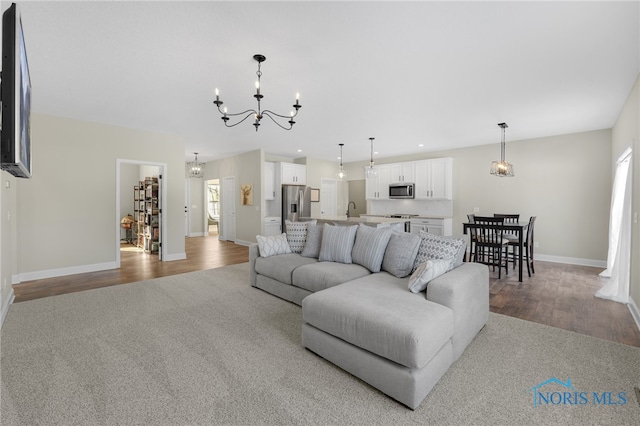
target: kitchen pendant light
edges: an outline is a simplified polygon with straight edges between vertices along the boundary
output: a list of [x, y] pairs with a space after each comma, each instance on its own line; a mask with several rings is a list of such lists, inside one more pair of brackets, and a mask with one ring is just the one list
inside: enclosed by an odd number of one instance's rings
[[505, 123], [499, 123], [498, 126], [502, 129], [501, 146], [501, 157], [500, 161], [493, 161], [491, 165], [490, 174], [495, 176], [502, 177], [513, 177], [514, 175], [513, 165], [505, 161], [505, 129], [509, 126]]
[[344, 144], [340, 142], [339, 147], [340, 145], [340, 155], [339, 160], [340, 158], [340, 163], [338, 171], [337, 176], [339, 180], [343, 181], [346, 179], [347, 175], [346, 171], [344, 171], [342, 157], [343, 159], [343, 148]]
[[377, 169], [373, 166], [375, 166], [373, 159], [373, 140], [376, 138], [371, 137], [369, 138], [370, 142], [370, 146], [371, 152], [370, 157], [370, 161], [369, 165], [366, 170], [366, 178], [373, 178], [377, 177], [378, 173]]

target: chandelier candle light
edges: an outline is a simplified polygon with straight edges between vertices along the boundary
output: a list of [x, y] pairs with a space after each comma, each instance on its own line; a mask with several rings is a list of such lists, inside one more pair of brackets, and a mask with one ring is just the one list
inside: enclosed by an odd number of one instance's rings
[[[261, 100], [265, 97], [261, 93], [261, 63], [265, 61], [266, 57], [260, 54], [256, 54], [252, 58], [258, 62], [258, 70], [256, 73], [258, 79], [255, 84], [256, 92], [253, 96], [257, 101], [257, 110], [251, 109], [238, 113], [229, 113], [225, 106], [223, 110], [220, 108], [223, 103], [219, 97], [219, 92], [217, 88], [215, 90], [216, 99], [213, 103], [217, 106], [218, 110], [222, 115], [221, 119], [224, 121], [226, 127], [233, 127], [243, 122], [249, 117], [253, 115], [255, 120], [253, 124], [257, 132], [262, 118], [266, 116], [284, 130], [291, 130], [295, 123], [294, 118], [296, 117], [301, 106], [299, 102], [299, 93], [296, 94], [296, 102], [292, 107], [296, 110], [290, 112], [289, 116], [278, 114], [269, 110], [261, 110]], [[233, 124], [229, 124], [230, 117], [236, 117], [239, 116], [245, 116], [240, 120]], [[278, 122], [277, 119], [283, 119], [288, 120], [288, 127]]]
[[502, 129], [501, 148], [501, 161], [492, 161], [491, 167], [490, 174], [495, 176], [502, 177], [513, 177], [514, 175], [513, 165], [505, 161], [505, 129], [509, 126], [505, 123], [499, 123], [498, 126]]
[[340, 158], [340, 163], [337, 175], [338, 179], [342, 181], [346, 179], [347, 174], [345, 170], [344, 172], [342, 157], [343, 159], [343, 148], [344, 144], [340, 142], [339, 147], [340, 145], [340, 155], [339, 160]]
[[370, 161], [369, 165], [366, 170], [366, 178], [373, 178], [377, 177], [378, 173], [377, 169], [374, 167], [373, 154], [373, 140], [376, 138], [371, 137], [369, 138], [370, 142], [371, 152]]

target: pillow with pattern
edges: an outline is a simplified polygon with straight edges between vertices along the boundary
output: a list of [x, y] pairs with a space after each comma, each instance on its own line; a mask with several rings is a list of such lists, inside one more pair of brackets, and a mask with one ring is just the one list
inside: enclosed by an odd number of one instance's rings
[[318, 222], [315, 220], [304, 222], [285, 220], [285, 224], [287, 240], [292, 253], [301, 253], [304, 247], [306, 241], [308, 230], [309, 225], [314, 225]]
[[259, 252], [261, 257], [267, 257], [282, 254], [286, 254], [291, 253], [291, 251], [287, 241], [286, 234], [282, 233], [281, 235], [273, 236], [265, 236], [257, 235], [256, 237], [258, 244]]
[[456, 265], [455, 260], [458, 256], [459, 251], [466, 249], [466, 242], [464, 238], [456, 238], [440, 236], [420, 231], [421, 242], [414, 263], [413, 272], [417, 269], [420, 264], [424, 263], [428, 260], [435, 259], [452, 259], [449, 269], [453, 269]]
[[418, 293], [426, 290], [427, 286], [430, 281], [447, 272], [450, 268], [453, 259], [434, 259], [432, 260], [428, 260], [418, 266], [410, 278], [408, 285], [410, 291], [414, 293]]

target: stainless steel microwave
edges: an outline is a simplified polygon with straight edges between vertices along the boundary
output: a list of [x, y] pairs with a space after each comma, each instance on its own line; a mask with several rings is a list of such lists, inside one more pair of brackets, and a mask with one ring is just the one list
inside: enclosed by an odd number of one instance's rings
[[396, 183], [389, 185], [389, 199], [414, 199], [414, 183]]

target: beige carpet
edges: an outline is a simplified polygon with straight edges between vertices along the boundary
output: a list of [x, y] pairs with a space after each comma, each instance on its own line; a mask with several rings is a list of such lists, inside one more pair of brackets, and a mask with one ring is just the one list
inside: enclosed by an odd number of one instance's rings
[[[487, 325], [416, 411], [412, 411], [300, 346], [301, 308], [249, 286], [247, 263], [228, 267], [13, 304], [1, 332], [1, 425], [248, 424], [378, 424], [393, 425], [416, 424], [511, 425], [530, 424], [639, 424], [640, 408], [632, 387], [640, 383], [640, 349], [494, 314]], [[553, 398], [588, 399], [586, 404], [534, 404], [533, 387], [552, 378], [571, 383], [572, 391], [555, 382], [540, 388]], [[593, 404], [593, 392], [611, 404]]]

